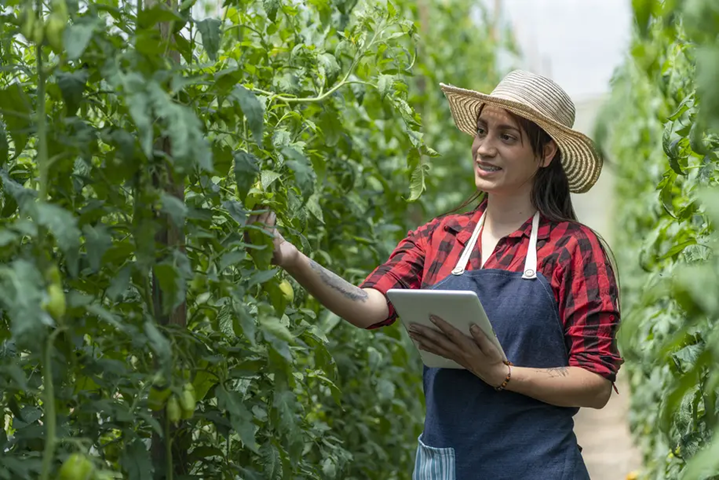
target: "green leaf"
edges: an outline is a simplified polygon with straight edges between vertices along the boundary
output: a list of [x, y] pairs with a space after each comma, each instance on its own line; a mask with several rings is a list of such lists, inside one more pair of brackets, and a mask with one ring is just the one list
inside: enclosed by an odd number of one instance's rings
[[184, 229], [186, 216], [188, 209], [184, 202], [175, 196], [162, 191], [160, 200], [161, 202], [161, 210], [164, 214], [168, 215], [174, 225], [180, 230]]
[[270, 316], [266, 316], [260, 319], [260, 329], [273, 335], [276, 337], [289, 343], [295, 343], [295, 337], [291, 332], [278, 318]]
[[142, 29], [147, 29], [153, 27], [162, 22], [181, 22], [185, 20], [172, 10], [162, 3], [156, 3], [150, 8], [143, 9], [138, 15], [137, 19], [138, 27]]
[[139, 135], [140, 144], [145, 156], [152, 157], [153, 127], [147, 107], [149, 102], [147, 95], [143, 92], [137, 92], [129, 95], [126, 100], [129, 112], [135, 125], [137, 131]]
[[10, 377], [15, 384], [11, 387], [17, 389], [24, 391], [28, 389], [27, 379], [22, 369], [18, 365], [14, 364], [8, 364], [0, 368], [0, 372]]
[[682, 473], [681, 480], [687, 480], [707, 479], [715, 476], [719, 463], [719, 432], [715, 432], [712, 437], [711, 441], [696, 455], [690, 459]]
[[273, 269], [269, 270], [261, 270], [254, 272], [248, 280], [247, 285], [248, 288], [255, 285], [264, 283], [268, 281], [274, 277], [277, 273], [279, 269]]
[[632, 4], [634, 11], [634, 15], [639, 31], [642, 36], [647, 36], [654, 0], [632, 0]]
[[232, 426], [235, 431], [240, 437], [244, 445], [255, 453], [259, 453], [259, 445], [257, 445], [255, 437], [255, 426], [253, 422], [253, 415], [245, 406], [242, 401], [240, 395], [236, 392], [229, 392], [221, 385], [217, 390], [218, 407], [228, 412]]
[[382, 99], [388, 95], [391, 91], [394, 81], [394, 76], [381, 74], [378, 80], [378, 90]]
[[260, 450], [260, 454], [262, 458], [263, 472], [267, 479], [273, 480], [279, 477], [282, 471], [281, 466], [281, 461], [279, 452], [275, 446], [270, 442], [264, 444]]
[[250, 91], [241, 85], [239, 85], [233, 90], [232, 95], [239, 103], [241, 109], [247, 120], [254, 139], [258, 146], [262, 147], [264, 126], [264, 108], [253, 92]]
[[239, 301], [235, 301], [233, 304], [235, 315], [233, 318], [233, 329], [235, 329], [235, 334], [239, 336], [237, 330], [239, 329], [243, 335], [253, 346], [256, 345], [256, 326], [255, 319], [249, 312], [246, 306]]
[[[276, 389], [273, 401], [273, 406], [277, 409], [280, 427], [294, 444], [297, 439], [297, 424], [295, 416], [295, 412], [297, 407], [297, 402], [296, 397], [292, 391], [286, 388], [280, 387]], [[292, 452], [293, 453], [296, 455], [299, 452]]]
[[66, 105], [67, 112], [69, 116], [74, 116], [76, 113], [82, 100], [83, 93], [89, 75], [85, 69], [81, 69], [74, 72], [56, 72], [58, 80], [57, 82]]
[[677, 107], [675, 111], [666, 119], [671, 122], [672, 122], [682, 116], [689, 108], [693, 106], [694, 99], [693, 95], [688, 95], [683, 99]]
[[407, 158], [407, 163], [411, 173], [410, 184], [410, 197], [407, 201], [416, 201], [421, 195], [426, 188], [425, 181], [426, 173], [429, 167], [422, 162], [419, 150], [412, 148]]
[[0, 166], [4, 165], [8, 161], [9, 157], [9, 146], [6, 133], [4, 126], [2, 122], [0, 122]]
[[239, 198], [244, 202], [250, 189], [255, 182], [256, 178], [260, 171], [259, 160], [253, 155], [245, 151], [240, 150], [234, 154], [234, 173], [237, 184]]
[[150, 343], [152, 349], [158, 357], [162, 365], [168, 365], [171, 359], [171, 346], [167, 338], [161, 334], [153, 322], [147, 320], [144, 325], [144, 330]]
[[234, 200], [227, 200], [221, 205], [227, 210], [230, 215], [240, 226], [244, 226], [246, 222], [247, 218], [247, 213], [242, 204]]
[[214, 18], [208, 18], [196, 23], [202, 37], [203, 47], [212, 61], [217, 61], [217, 53], [220, 47], [221, 39], [221, 21]]
[[328, 85], [333, 84], [336, 80], [341, 70], [341, 68], [334, 55], [325, 52], [318, 56], [318, 62], [320, 67], [324, 70]]
[[35, 348], [41, 345], [37, 342], [45, 337], [45, 327], [54, 323], [51, 317], [40, 308], [45, 295], [42, 275], [33, 264], [25, 260], [15, 260], [11, 264], [0, 267], [0, 284], [4, 293], [0, 298], [0, 303], [6, 311], [11, 323], [11, 333], [18, 345], [24, 347], [31, 346]]
[[208, 172], [213, 171], [212, 160], [212, 151], [207, 141], [203, 124], [197, 117], [193, 111], [185, 106], [174, 102], [167, 92], [166, 93], [158, 82], [151, 82], [148, 87], [151, 103], [155, 112], [163, 121], [163, 133], [169, 138], [175, 169], [182, 173], [188, 173], [196, 167]]
[[36, 191], [24, 187], [11, 178], [4, 169], [0, 169], [0, 179], [2, 179], [2, 185], [5, 192], [7, 194], [19, 205], [24, 209], [27, 205], [31, 205], [37, 195]]
[[[682, 158], [677, 155], [671, 154], [668, 159], [670, 166], [674, 172], [675, 172], [679, 175], [687, 175], [685, 174], [687, 173], [682, 170], [682, 166], [680, 163], [682, 159]], [[673, 144], [675, 143], [674, 141]]]
[[80, 231], [77, 227], [77, 220], [71, 213], [56, 205], [47, 203], [39, 203], [35, 205], [35, 218], [38, 224], [46, 227], [56, 239], [58, 247], [62, 250], [67, 259], [69, 270], [74, 277], [77, 273], [77, 261], [79, 257], [80, 237]]
[[261, 184], [263, 190], [267, 190], [276, 180], [281, 178], [281, 174], [270, 170], [261, 170], [260, 180]]
[[168, 314], [180, 306], [185, 300], [187, 286], [187, 282], [192, 279], [193, 273], [188, 259], [185, 254], [175, 249], [171, 257], [157, 264], [153, 267], [153, 271], [159, 283], [160, 288], [165, 296], [165, 301], [163, 305], [163, 313]]
[[95, 26], [94, 22], [90, 23], [73, 23], [67, 26], [63, 33], [63, 45], [67, 56], [69, 60], [76, 60], [81, 57], [88, 45], [92, 37]]
[[268, 18], [272, 23], [276, 22], [277, 13], [280, 5], [280, 0], [263, 0], [263, 4], [266, 14]]
[[311, 196], [314, 191], [314, 185], [316, 176], [311, 163], [304, 155], [292, 147], [284, 147], [281, 152], [286, 158], [285, 164], [294, 172], [295, 177], [295, 181], [305, 201]]
[[120, 464], [124, 472], [129, 480], [152, 480], [154, 471], [154, 468], [151, 460], [150, 453], [141, 439], [138, 438], [127, 444], [123, 453], [120, 459]]
[[673, 257], [681, 252], [689, 246], [698, 244], [695, 238], [691, 238], [687, 240], [673, 246], [663, 255], [659, 259], [664, 260]]
[[319, 197], [315, 192], [308, 200], [306, 206], [309, 212], [323, 224], [325, 223], [324, 220], [322, 209], [319, 203]]
[[204, 371], [198, 371], [195, 376], [192, 382], [196, 393], [196, 398], [198, 402], [202, 401], [213, 386], [217, 384], [217, 377], [208, 372]]
[[660, 191], [659, 197], [666, 212], [673, 217], [676, 218], [674, 211], [672, 200], [673, 198], [673, 191], [677, 177], [677, 173], [672, 170], [665, 173], [662, 180], [657, 187]]
[[32, 110], [30, 100], [21, 86], [17, 83], [13, 83], [5, 89], [0, 91], [0, 108], [5, 124], [12, 139], [14, 148], [14, 157], [17, 157], [24, 149], [27, 143], [28, 137], [28, 133], [32, 124], [31, 118]]
[[112, 245], [112, 239], [106, 226], [100, 224], [94, 227], [88, 224], [83, 227], [83, 231], [85, 238], [85, 247], [87, 252], [87, 256], [90, 267], [93, 272], [99, 271], [101, 264], [103, 255]]
[[130, 334], [135, 330], [133, 325], [122, 323], [120, 318], [98, 304], [91, 304], [86, 307], [86, 311], [91, 314], [96, 315], [101, 320], [116, 328], [118, 331]]
[[323, 109], [319, 119], [319, 125], [325, 138], [326, 144], [329, 146], [333, 146], [337, 145], [343, 134], [342, 123], [336, 110], [328, 107]]

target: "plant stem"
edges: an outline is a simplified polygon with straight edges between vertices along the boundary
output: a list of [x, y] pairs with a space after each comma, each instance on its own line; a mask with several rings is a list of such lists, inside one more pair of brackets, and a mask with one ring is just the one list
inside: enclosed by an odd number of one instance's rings
[[46, 429], [45, 434], [45, 444], [42, 467], [41, 480], [48, 480], [50, 477], [50, 471], [54, 455], [54, 451], [56, 440], [56, 416], [55, 407], [54, 386], [52, 376], [52, 367], [51, 365], [54, 340], [60, 331], [59, 327], [49, 335], [43, 354], [43, 377], [44, 399], [44, 421]]
[[40, 178], [39, 183], [39, 201], [45, 201], [47, 197], [48, 178], [49, 170], [46, 133], [45, 89], [45, 74], [43, 66], [42, 51], [42, 45], [36, 45], [36, 58], [38, 74], [37, 100], [38, 106], [36, 119], [38, 136], [38, 147], [37, 160]]
[[171, 431], [169, 416], [165, 412], [165, 439], [166, 463], [166, 480], [173, 480], [173, 474], [172, 447], [172, 440], [170, 435]]

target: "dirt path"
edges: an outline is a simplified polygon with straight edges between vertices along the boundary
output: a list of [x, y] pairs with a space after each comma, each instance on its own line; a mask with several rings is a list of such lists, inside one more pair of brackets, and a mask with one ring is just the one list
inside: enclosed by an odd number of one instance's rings
[[629, 404], [628, 387], [620, 372], [617, 384], [620, 394], [613, 393], [609, 402], [606, 407], [600, 410], [590, 409], [581, 409], [575, 418], [575, 430], [579, 443], [583, 449], [583, 456], [592, 480], [625, 480], [630, 473], [639, 469], [641, 464], [641, 458], [638, 451], [634, 446], [628, 429], [627, 414]]

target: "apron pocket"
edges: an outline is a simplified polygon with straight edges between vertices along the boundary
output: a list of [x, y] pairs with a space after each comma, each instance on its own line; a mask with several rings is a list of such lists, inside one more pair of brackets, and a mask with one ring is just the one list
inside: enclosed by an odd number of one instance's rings
[[425, 445], [422, 441], [422, 435], [418, 439], [418, 446], [413, 476], [411, 480], [456, 480], [455, 453], [454, 448], [438, 448]]

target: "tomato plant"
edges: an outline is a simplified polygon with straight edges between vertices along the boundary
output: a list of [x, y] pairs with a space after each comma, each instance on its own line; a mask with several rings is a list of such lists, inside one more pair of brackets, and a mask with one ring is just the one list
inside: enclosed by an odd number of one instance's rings
[[[494, 78], [493, 42], [468, 19], [472, 4], [464, 0], [425, 3], [333, 1], [227, 0], [218, 15], [207, 16], [195, 1], [155, 2], [4, 0], [0, 14], [0, 209], [1, 313], [0, 383], [4, 425], [0, 437], [0, 478], [50, 478], [68, 469], [101, 478], [215, 478], [409, 478], [422, 418], [420, 363], [411, 344], [396, 326], [379, 332], [359, 331], [340, 322], [270, 264], [269, 239], [247, 216], [268, 207], [277, 212], [283, 233], [311, 257], [355, 283], [386, 257], [403, 233], [446, 205], [422, 195], [424, 190], [444, 188], [471, 170], [468, 139], [453, 128], [437, 87], [439, 81], [476, 86], [474, 78]], [[451, 51], [468, 53], [471, 44], [477, 61], [464, 66], [444, 60]], [[422, 28], [419, 13], [442, 19]], [[452, 191], [470, 194], [472, 186], [464, 181]], [[256, 239], [249, 247], [244, 241], [245, 232]], [[421, 110], [434, 125], [422, 124]]]
[[719, 469], [716, 453], [717, 391], [719, 385], [716, 323], [719, 318], [719, 306], [714, 293], [719, 287], [716, 227], [719, 215], [719, 115], [716, 107], [719, 91], [715, 73], [719, 67], [719, 15], [716, 2], [700, 0], [682, 2], [650, 1], [633, 2], [637, 27], [631, 49], [631, 57], [616, 75], [612, 98], [597, 134], [605, 150], [616, 161], [618, 205], [615, 240], [623, 291], [624, 315], [619, 344], [626, 358], [632, 393], [631, 424], [637, 442], [644, 454], [645, 478], [716, 479]]

